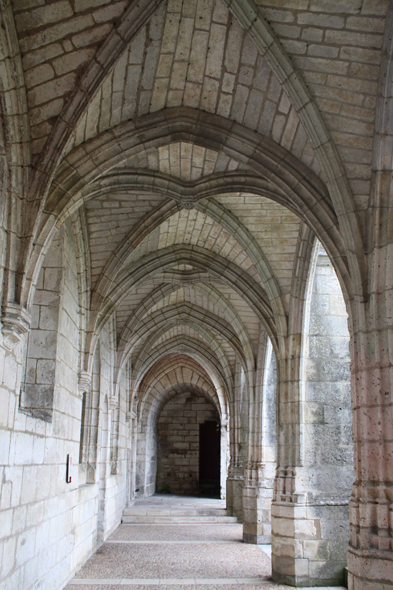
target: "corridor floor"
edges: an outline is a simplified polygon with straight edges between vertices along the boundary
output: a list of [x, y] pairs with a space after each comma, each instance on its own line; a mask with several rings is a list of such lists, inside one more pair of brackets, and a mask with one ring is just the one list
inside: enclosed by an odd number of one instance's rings
[[[276, 584], [271, 581], [271, 566], [266, 547], [244, 544], [242, 540], [242, 528], [240, 524], [223, 522], [211, 523], [208, 516], [205, 523], [197, 524], [203, 517], [203, 511], [211, 513], [212, 509], [225, 509], [225, 501], [200, 498], [189, 498], [170, 496], [154, 496], [147, 499], [137, 500], [133, 507], [152, 522], [141, 524], [121, 524], [82, 568], [65, 590], [156, 590], [163, 588], [170, 590], [234, 590], [239, 587], [249, 590], [289, 590], [288, 586]], [[188, 516], [188, 522], [179, 524], [179, 511], [189, 515], [194, 507], [199, 513], [198, 517]], [[176, 510], [177, 516], [162, 518], [163, 509], [167, 514]], [[159, 520], [166, 520], [165, 525]]]

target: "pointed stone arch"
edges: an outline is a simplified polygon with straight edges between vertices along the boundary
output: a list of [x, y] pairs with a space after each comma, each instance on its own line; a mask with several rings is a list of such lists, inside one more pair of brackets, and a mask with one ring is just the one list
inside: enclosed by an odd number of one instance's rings
[[[293, 210], [312, 227], [332, 257], [349, 293], [353, 292], [353, 283], [350, 279], [344, 242], [346, 238], [341, 236], [337, 218], [332, 208], [330, 199], [325, 187], [319, 178], [287, 151], [270, 140], [261, 137], [236, 123], [230, 123], [220, 117], [183, 108], [174, 111], [170, 109], [142, 118], [139, 125], [134, 123], [123, 126], [120, 135], [114, 135], [116, 130], [102, 134], [99, 150], [87, 153], [87, 145], [79, 147], [64, 160], [54, 184], [55, 188], [47, 202], [45, 215], [40, 232], [40, 241], [44, 241], [52, 225], [70, 203], [77, 203], [86, 187], [127, 157], [130, 152], [146, 149], [149, 144], [158, 145], [167, 142], [167, 136], [183, 138], [204, 145], [214, 144], [217, 150], [224, 150], [246, 162], [254, 172], [266, 179], [282, 194], [281, 203]], [[33, 252], [29, 265], [33, 264], [38, 253]], [[27, 268], [27, 278], [30, 272]]]

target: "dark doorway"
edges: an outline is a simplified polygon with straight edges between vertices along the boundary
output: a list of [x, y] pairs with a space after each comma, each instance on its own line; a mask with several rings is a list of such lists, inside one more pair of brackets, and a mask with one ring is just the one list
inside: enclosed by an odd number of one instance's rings
[[199, 494], [203, 496], [214, 497], [220, 497], [220, 426], [218, 422], [212, 421], [207, 421], [199, 425]]

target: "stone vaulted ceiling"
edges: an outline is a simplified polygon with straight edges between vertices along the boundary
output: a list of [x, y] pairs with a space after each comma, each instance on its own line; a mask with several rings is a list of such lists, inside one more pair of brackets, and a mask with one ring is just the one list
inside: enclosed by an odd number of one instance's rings
[[[84, 285], [86, 317], [85, 369], [91, 358], [94, 339], [110, 316], [116, 317], [119, 367], [130, 358], [132, 367], [146, 368], [168, 355], [192, 356], [209, 373], [213, 367], [229, 387], [237, 366], [253, 367], [261, 332], [266, 329], [275, 347], [287, 330], [302, 246], [315, 233], [331, 250], [342, 248], [337, 232], [342, 210], [355, 211], [361, 234], [369, 192], [375, 110], [384, 20], [388, 3], [383, 0], [258, 0], [256, 7], [251, 1], [211, 0], [123, 1], [105, 0], [14, 0], [9, 15], [14, 54], [20, 53], [18, 77], [20, 110], [24, 118], [25, 163], [34, 163], [29, 179], [32, 244], [23, 262], [28, 267], [37, 247], [49, 240], [55, 228], [71, 216]], [[255, 10], [263, 26], [256, 30], [248, 19], [247, 11]], [[318, 211], [313, 222], [304, 211]]]

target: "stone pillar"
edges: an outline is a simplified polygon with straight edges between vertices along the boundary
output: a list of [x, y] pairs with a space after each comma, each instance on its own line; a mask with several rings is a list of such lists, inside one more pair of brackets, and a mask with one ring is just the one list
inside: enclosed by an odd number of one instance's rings
[[226, 416], [221, 416], [221, 425], [220, 430], [221, 434], [220, 443], [220, 498], [225, 500], [226, 496], [226, 483], [227, 479], [228, 459], [228, 421]]
[[243, 494], [244, 472], [244, 466], [242, 460], [237, 460], [233, 461], [232, 458], [228, 468], [228, 473], [226, 487], [226, 504], [229, 514], [237, 517], [239, 522], [243, 522]]
[[392, 271], [393, 237], [392, 232], [393, 186], [392, 168], [393, 156], [393, 130], [391, 124], [393, 113], [393, 5], [390, 1], [387, 14], [380, 72], [380, 82], [376, 113], [371, 196], [368, 209], [368, 266], [368, 292], [365, 298], [360, 297], [352, 304], [353, 332], [352, 365], [352, 402], [354, 413], [354, 431], [356, 480], [353, 487], [350, 505], [350, 539], [348, 555], [348, 587], [352, 590], [393, 590], [393, 374], [392, 370], [393, 348], [393, 275]]
[[271, 544], [271, 503], [273, 495], [273, 488], [276, 454], [276, 382], [275, 359], [271, 344], [265, 331], [261, 331], [255, 378], [255, 384], [253, 388], [253, 398], [250, 404], [250, 416], [248, 458], [246, 465], [243, 489], [243, 541], [247, 543], [262, 544]]
[[249, 397], [248, 385], [245, 373], [239, 359], [237, 359], [236, 363], [234, 379], [234, 395], [235, 399], [230, 400], [230, 419], [229, 423], [230, 429], [230, 461], [228, 469], [227, 485], [226, 489], [227, 493], [227, 509], [230, 514], [237, 517], [239, 522], [243, 522], [243, 493], [244, 471], [247, 453], [248, 441], [248, 421], [249, 411], [248, 409]]
[[272, 513], [272, 552], [273, 580], [295, 586], [338, 585], [343, 584], [348, 540], [348, 506], [351, 486], [354, 478], [351, 432], [350, 381], [347, 317], [340, 287], [332, 266], [324, 250], [317, 243], [315, 247], [304, 316], [310, 323], [303, 325], [303, 348], [299, 348], [299, 340], [296, 335], [288, 340], [288, 359], [283, 365], [286, 375], [282, 375], [280, 403], [281, 430], [279, 460], [276, 477]]
[[262, 544], [271, 544], [271, 513], [272, 491], [271, 483], [273, 480], [272, 474], [268, 473], [270, 467], [262, 464], [248, 462], [246, 466], [243, 490], [243, 540], [245, 543]]
[[350, 503], [350, 540], [348, 552], [348, 589], [353, 590], [393, 590], [393, 396], [391, 359], [393, 338], [392, 321], [390, 316], [390, 327], [381, 324], [378, 332], [371, 333], [365, 329], [354, 338], [354, 370], [352, 375], [354, 390], [353, 401], [356, 480], [353, 487]]
[[126, 500], [126, 507], [130, 506], [134, 503], [135, 495], [136, 463], [137, 435], [137, 417], [134, 411], [126, 412], [126, 421], [128, 428], [127, 458], [127, 474], [126, 483], [127, 487]]
[[307, 586], [335, 586], [343, 584], [344, 578], [345, 557], [347, 544], [348, 514], [348, 503], [333, 498], [331, 502], [315, 499], [303, 489], [308, 485], [312, 476], [308, 468], [297, 467], [288, 469], [279, 468], [276, 477], [274, 499], [272, 506], [272, 557], [273, 579], [278, 582], [298, 587]]

